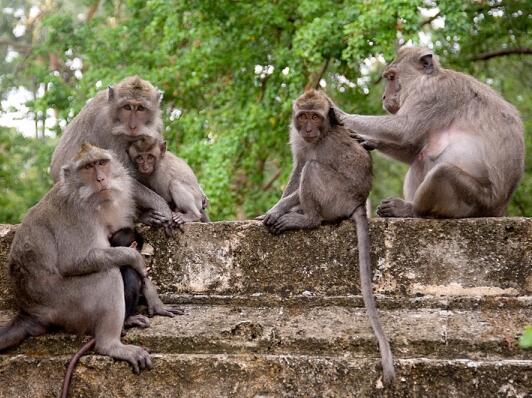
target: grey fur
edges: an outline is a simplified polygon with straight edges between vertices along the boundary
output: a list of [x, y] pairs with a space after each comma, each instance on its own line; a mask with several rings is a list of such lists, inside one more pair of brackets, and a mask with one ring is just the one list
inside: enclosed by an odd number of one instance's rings
[[[59, 180], [61, 167], [70, 161], [83, 142], [87, 142], [93, 145], [113, 151], [121, 163], [129, 170], [133, 170], [127, 154], [127, 149], [130, 143], [144, 136], [150, 136], [161, 137], [162, 123], [159, 104], [161, 95], [150, 83], [134, 76], [124, 79], [116, 85], [101, 91], [85, 105], [78, 115], [67, 125], [53, 154], [51, 165], [51, 174], [55, 182]], [[143, 223], [154, 226], [159, 226], [170, 223], [171, 217], [171, 212], [167, 204], [161, 197], [138, 182], [133, 181], [134, 188], [133, 192], [136, 205], [141, 212], [139, 219]], [[144, 106], [147, 110], [149, 117], [146, 122], [138, 126], [137, 130], [133, 132], [118, 119], [119, 109], [129, 101], [136, 101]]]
[[[324, 94], [310, 89], [295, 101], [290, 136], [293, 158], [293, 170], [286, 188], [280, 201], [266, 213], [263, 222], [275, 235], [288, 230], [317, 227], [324, 221], [332, 222], [350, 218], [356, 223], [358, 244], [362, 294], [371, 324], [379, 344], [383, 369], [384, 381], [387, 385], [393, 382], [395, 375], [391, 350], [379, 320], [372, 289], [367, 215], [365, 209], [365, 202], [371, 188], [372, 176], [371, 156], [363, 147], [350, 137], [349, 131], [337, 123], [332, 110], [333, 102]], [[296, 121], [301, 113], [314, 113], [321, 116], [320, 126], [311, 129], [308, 124], [299, 126]]]
[[145, 156], [150, 153], [155, 159], [155, 163], [151, 173], [142, 173], [139, 167], [137, 167], [137, 176], [140, 181], [163, 197], [168, 202], [175, 206], [174, 222], [178, 223], [199, 221], [206, 222], [210, 221], [205, 210], [208, 205], [208, 199], [201, 188], [193, 171], [185, 161], [172, 153], [166, 150], [165, 143], [158, 139], [148, 138], [131, 144], [128, 151], [131, 161], [135, 164], [135, 158], [140, 155]]
[[374, 148], [395, 159], [410, 165], [404, 184], [404, 199], [390, 198], [383, 201], [378, 208], [378, 215], [389, 217], [424, 217], [447, 218], [505, 216], [507, 205], [523, 173], [524, 167], [524, 129], [518, 111], [491, 88], [470, 76], [441, 67], [436, 58], [429, 50], [421, 48], [401, 48], [395, 60], [386, 69], [384, 75], [387, 80], [383, 101], [384, 107], [393, 114], [385, 116], [348, 115], [337, 109], [336, 114], [346, 127], [356, 132], [360, 140], [368, 147]]
[[[26, 337], [44, 334], [50, 326], [58, 326], [69, 332], [93, 335], [96, 341], [95, 349], [99, 353], [129, 362], [137, 373], [142, 369], [151, 367], [151, 360], [147, 351], [140, 347], [121, 344], [120, 339], [125, 314], [123, 285], [119, 267], [124, 265], [131, 266], [144, 278], [144, 291], [150, 313], [173, 316], [160, 300], [153, 285], [147, 276], [143, 257], [137, 250], [127, 247], [110, 247], [108, 238], [115, 230], [132, 226], [134, 215], [134, 202], [132, 197], [133, 181], [127, 171], [111, 152], [88, 145], [84, 145], [74, 160], [62, 167], [60, 180], [53, 187], [25, 216], [14, 237], [8, 260], [10, 276], [14, 284], [19, 313], [11, 323], [0, 328], [0, 351], [19, 344]], [[109, 162], [110, 168], [100, 171], [90, 183], [80, 177], [84, 164], [101, 160]], [[98, 192], [104, 182], [108, 195], [103, 197]]]

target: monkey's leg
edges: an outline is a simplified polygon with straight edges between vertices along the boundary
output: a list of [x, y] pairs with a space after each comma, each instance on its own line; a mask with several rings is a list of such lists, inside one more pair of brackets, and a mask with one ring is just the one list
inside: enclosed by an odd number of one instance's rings
[[453, 164], [444, 163], [436, 166], [427, 175], [415, 194], [412, 203], [397, 198], [389, 199], [382, 202], [377, 212], [380, 216], [393, 217], [424, 217], [447, 218], [459, 218], [481, 216], [497, 216], [497, 210], [488, 209], [491, 198], [491, 189], [488, 181], [481, 182]]
[[11, 347], [17, 346], [26, 338], [30, 336], [38, 336], [44, 334], [46, 331], [46, 327], [27, 314], [19, 312], [14, 319], [4, 326], [0, 327], [0, 352]]
[[122, 277], [124, 289], [125, 305], [125, 316], [124, 327], [127, 328], [135, 327], [146, 328], [150, 326], [149, 319], [143, 315], [139, 314], [137, 310], [142, 287], [142, 279], [135, 270], [128, 266], [121, 266], [120, 270]]
[[499, 216], [491, 208], [492, 196], [490, 180], [480, 181], [458, 167], [448, 163], [443, 163], [432, 169], [416, 192], [413, 204], [415, 215], [419, 217], [454, 218], [459, 218], [481, 216]]
[[271, 209], [267, 212], [263, 220], [263, 224], [269, 227], [270, 226], [275, 224], [280, 217], [290, 211], [291, 208], [300, 204], [299, 191], [298, 189], [291, 194], [283, 198]]
[[[316, 161], [310, 161], [305, 164], [302, 170], [299, 194], [300, 202], [303, 213], [295, 212], [290, 212], [285, 214], [275, 221], [270, 228], [271, 232], [275, 234], [279, 234], [288, 230], [314, 228], [319, 226], [322, 222], [323, 218], [320, 212], [321, 205], [328, 201], [325, 195], [330, 195], [325, 186], [326, 182], [329, 177], [336, 179], [336, 177], [331, 176], [329, 170], [326, 169]], [[293, 203], [291, 207], [296, 206]]]
[[170, 192], [177, 211], [181, 213], [181, 217], [184, 222], [195, 222], [201, 220], [201, 214], [202, 202], [201, 197], [195, 198], [193, 194], [186, 185], [177, 182], [170, 185]]
[[[106, 272], [102, 272], [92, 277], [84, 277], [86, 281], [78, 291], [77, 296], [80, 301], [79, 306], [83, 303], [89, 312], [85, 315], [91, 317], [94, 328], [93, 333], [96, 341], [95, 352], [129, 362], [132, 366], [135, 373], [139, 373], [143, 369], [152, 367], [151, 360], [148, 352], [144, 348], [132, 345], [125, 345], [121, 343], [120, 339], [125, 312], [124, 294], [121, 274], [115, 268]], [[105, 296], [104, 301], [100, 298]]]

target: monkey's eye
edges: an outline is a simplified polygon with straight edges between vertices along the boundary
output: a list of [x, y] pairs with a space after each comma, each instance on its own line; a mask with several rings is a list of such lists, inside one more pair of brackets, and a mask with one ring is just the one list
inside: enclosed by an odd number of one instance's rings
[[319, 119], [319, 116], [316, 114], [312, 114], [312, 120], [316, 121], [317, 120]]
[[137, 157], [136, 155], [135, 161], [140, 162], [142, 161], [142, 157], [143, 156], [139, 155]]
[[93, 164], [92, 163], [88, 163], [84, 165], [83, 168], [87, 170], [92, 168], [93, 166]]
[[142, 112], [146, 110], [146, 109], [143, 105], [139, 105], [137, 108], [138, 111]]
[[126, 104], [123, 106], [123, 110], [124, 109], [128, 111], [132, 110], [131, 109], [131, 108], [130, 104]]
[[98, 161], [98, 165], [101, 166], [102, 166], [106, 165], [109, 161], [109, 159], [102, 159]]
[[148, 157], [149, 160], [153, 160], [156, 158], [151, 154], [149, 154]]

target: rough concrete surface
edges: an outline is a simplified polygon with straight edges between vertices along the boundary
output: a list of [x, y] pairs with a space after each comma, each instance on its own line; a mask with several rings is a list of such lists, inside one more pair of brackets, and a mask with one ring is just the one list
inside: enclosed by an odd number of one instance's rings
[[[148, 347], [154, 355], [154, 368], [137, 376], [124, 363], [96, 355], [85, 356], [75, 374], [72, 397], [475, 397], [529, 397], [532, 390], [532, 352], [518, 348], [516, 341], [525, 324], [532, 322], [532, 219], [518, 218], [443, 220], [375, 219], [370, 222], [374, 283], [383, 324], [395, 355], [398, 377], [392, 389], [381, 387], [378, 351], [360, 296], [355, 231], [351, 222], [324, 226], [316, 230], [292, 232], [273, 237], [258, 221], [187, 224], [183, 233], [167, 239], [162, 232], [143, 227], [142, 232], [154, 250], [147, 263], [164, 300], [182, 305], [187, 314], [173, 318], [152, 317], [150, 329], [129, 331], [123, 341]], [[0, 397], [57, 397], [67, 361], [86, 339], [58, 333], [26, 340], [19, 348], [0, 354]], [[7, 273], [7, 254], [17, 226], [0, 225], [0, 325], [15, 314]]]

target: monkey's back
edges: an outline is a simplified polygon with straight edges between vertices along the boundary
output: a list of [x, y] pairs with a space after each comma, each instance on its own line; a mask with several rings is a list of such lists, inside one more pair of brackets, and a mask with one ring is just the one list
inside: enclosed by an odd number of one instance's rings
[[371, 189], [372, 183], [372, 160], [370, 154], [354, 139], [350, 137], [348, 130], [340, 126], [337, 126], [329, 132], [327, 136], [323, 138], [317, 156], [320, 163], [326, 164], [337, 172], [338, 174], [346, 183], [345, 188], [349, 193], [349, 195], [363, 201], [365, 201]]
[[150, 179], [150, 187], [168, 202], [172, 200], [170, 192], [171, 184], [177, 183], [187, 187], [185, 188], [192, 193], [196, 199], [201, 201], [202, 195], [202, 191], [196, 176], [186, 161], [170, 152], [167, 151], [161, 159], [159, 164]]

